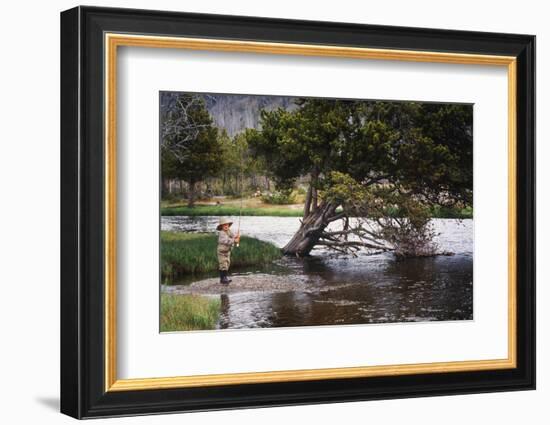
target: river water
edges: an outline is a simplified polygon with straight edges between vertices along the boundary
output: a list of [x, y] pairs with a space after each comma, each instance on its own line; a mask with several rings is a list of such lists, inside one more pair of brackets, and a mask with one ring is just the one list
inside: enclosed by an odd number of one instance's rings
[[[218, 328], [246, 328], [328, 325], [457, 320], [473, 320], [473, 220], [436, 219], [431, 222], [438, 234], [436, 241], [442, 251], [450, 251], [455, 255], [398, 260], [390, 253], [371, 255], [363, 251], [357, 258], [336, 256], [322, 249], [313, 249], [311, 257], [303, 259], [284, 258], [272, 266], [232, 271], [233, 276], [260, 274], [281, 275], [304, 282], [306, 288], [308, 281], [325, 289], [320, 291], [294, 290], [283, 292], [234, 292], [218, 295], [222, 303], [222, 312]], [[299, 219], [291, 217], [241, 217], [241, 234], [271, 242], [280, 247], [284, 246], [299, 227]], [[162, 217], [161, 229], [191, 232], [214, 232], [219, 217]], [[213, 274], [193, 278], [193, 282]], [[180, 284], [188, 284], [192, 280], [184, 279]], [[236, 224], [239, 218], [231, 217]]]

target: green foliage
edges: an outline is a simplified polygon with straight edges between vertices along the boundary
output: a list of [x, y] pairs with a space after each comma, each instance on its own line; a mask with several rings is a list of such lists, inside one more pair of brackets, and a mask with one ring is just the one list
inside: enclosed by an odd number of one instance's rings
[[224, 130], [220, 132], [220, 141], [222, 145], [222, 149], [224, 164], [224, 172], [239, 177], [249, 172], [253, 159], [248, 154], [248, 142], [242, 135], [238, 135], [231, 139]]
[[434, 205], [431, 209], [430, 216], [434, 218], [457, 219], [473, 219], [473, 211], [472, 207], [465, 207], [463, 208], [459, 206], [443, 207], [438, 205]]
[[240, 196], [245, 193], [249, 193], [255, 190], [255, 187], [246, 186], [246, 180], [251, 178], [252, 176], [265, 174], [265, 167], [262, 158], [251, 155], [249, 147], [248, 140], [243, 133], [238, 134], [231, 139], [223, 129], [219, 134], [219, 139], [222, 147], [223, 165], [222, 175], [223, 187], [223, 194], [227, 195]]
[[261, 198], [264, 203], [270, 204], [281, 205], [285, 205], [294, 204], [296, 201], [296, 196], [291, 188], [289, 189], [284, 189], [268, 194], [262, 196]]
[[361, 184], [348, 174], [337, 171], [332, 171], [324, 182], [323, 191], [323, 199], [329, 202], [344, 206], [349, 213], [352, 214], [369, 203], [372, 203], [372, 194], [368, 187]]
[[[194, 233], [166, 232], [162, 231], [161, 236], [161, 273], [163, 282], [168, 284], [185, 275], [209, 272], [218, 270], [217, 249], [217, 234], [205, 233]], [[268, 264], [282, 255], [280, 249], [273, 244], [249, 237], [243, 236], [239, 247], [233, 249], [231, 256], [231, 269], [247, 266], [262, 264]]]
[[386, 182], [403, 187], [427, 198], [433, 203], [454, 203], [458, 200], [471, 205], [472, 181], [472, 109], [470, 105], [424, 104], [412, 102], [369, 102], [327, 99], [304, 99], [297, 101], [300, 107], [292, 111], [279, 109], [261, 113], [261, 131], [251, 130], [246, 134], [251, 148], [258, 155], [268, 159], [266, 165], [280, 186], [290, 187], [299, 176], [311, 175], [318, 179], [315, 184], [323, 185], [331, 172], [339, 172], [347, 174], [363, 185]]
[[299, 186], [296, 190], [297, 195], [306, 195], [307, 191], [308, 190], [303, 187], [304, 186]]
[[215, 329], [219, 319], [221, 304], [220, 300], [194, 295], [177, 295], [161, 293], [160, 320], [160, 328], [161, 332], [185, 331], [194, 330], [206, 330]]

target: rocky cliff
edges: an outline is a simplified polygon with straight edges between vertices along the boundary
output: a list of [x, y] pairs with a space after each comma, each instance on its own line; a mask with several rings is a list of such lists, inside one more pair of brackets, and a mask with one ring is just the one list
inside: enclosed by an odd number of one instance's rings
[[276, 109], [280, 107], [285, 109], [290, 110], [295, 108], [294, 97], [271, 96], [261, 95], [232, 95], [210, 94], [204, 96], [206, 106], [213, 119], [216, 126], [220, 128], [225, 129], [231, 137], [247, 128], [259, 128], [260, 111], [263, 109], [270, 110]]

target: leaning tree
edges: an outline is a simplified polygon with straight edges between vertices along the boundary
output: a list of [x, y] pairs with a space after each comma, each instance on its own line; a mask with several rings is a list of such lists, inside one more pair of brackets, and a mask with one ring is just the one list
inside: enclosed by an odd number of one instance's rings
[[[340, 252], [353, 253], [362, 248], [378, 251], [391, 251], [401, 256], [433, 255], [437, 250], [433, 240], [434, 232], [429, 222], [434, 206], [469, 206], [472, 202], [472, 109], [471, 105], [403, 102], [334, 100], [328, 99], [297, 99], [298, 108], [291, 111], [280, 109], [262, 112], [260, 130], [247, 130], [247, 138], [254, 153], [264, 158], [270, 173], [280, 187], [292, 187], [298, 178], [306, 178], [308, 186], [303, 217], [300, 228], [283, 249], [286, 255], [307, 256], [315, 246], [325, 246]], [[329, 225], [338, 221], [342, 226]]]
[[200, 95], [180, 93], [165, 92], [161, 94], [161, 156], [162, 178], [176, 178], [186, 181], [189, 185], [189, 193], [188, 200], [189, 206], [193, 206], [196, 196], [196, 184], [208, 177], [215, 176], [222, 167], [222, 147], [218, 137], [218, 132], [205, 106], [204, 100]]

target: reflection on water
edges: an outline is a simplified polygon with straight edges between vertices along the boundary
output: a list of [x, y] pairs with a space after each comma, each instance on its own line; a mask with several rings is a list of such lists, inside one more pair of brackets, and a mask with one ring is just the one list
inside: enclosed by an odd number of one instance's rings
[[[324, 250], [314, 250], [311, 257], [303, 259], [284, 258], [272, 266], [260, 269], [256, 268], [234, 271], [234, 274], [244, 275], [256, 272], [285, 275], [292, 279], [312, 280], [323, 287], [324, 291], [254, 292], [240, 292], [218, 295], [221, 299], [220, 328], [245, 328], [404, 322], [443, 320], [469, 320], [473, 318], [473, 220], [434, 220], [433, 225], [439, 234], [437, 241], [443, 250], [454, 252], [455, 256], [443, 256], [397, 260], [389, 253], [374, 255], [361, 255], [357, 258], [334, 257]], [[242, 233], [283, 246], [290, 238], [299, 226], [298, 218], [274, 217], [242, 217], [241, 227]], [[197, 231], [214, 231], [218, 217], [162, 217], [162, 230]]]

